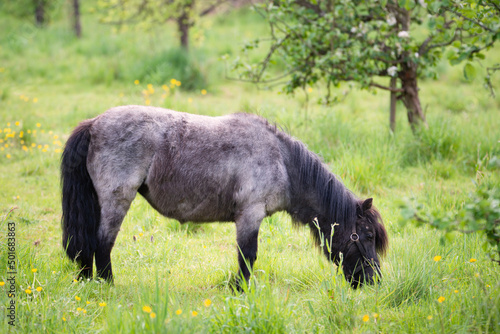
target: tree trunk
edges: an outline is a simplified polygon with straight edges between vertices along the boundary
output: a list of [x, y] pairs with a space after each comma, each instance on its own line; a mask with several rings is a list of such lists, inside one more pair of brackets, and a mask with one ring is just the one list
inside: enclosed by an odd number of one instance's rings
[[399, 77], [402, 82], [402, 87], [403, 91], [402, 96], [402, 100], [407, 110], [408, 120], [413, 132], [422, 123], [427, 125], [426, 119], [421, 106], [419, 97], [417, 81], [417, 64], [409, 61], [402, 64], [402, 70]]
[[79, 39], [81, 36], [81, 30], [80, 11], [80, 7], [79, 0], [74, 0], [72, 1], [73, 7], [73, 26], [75, 34]]
[[194, 0], [188, 1], [182, 6], [180, 14], [177, 18], [178, 29], [180, 36], [180, 44], [183, 49], [188, 50], [189, 46], [189, 30], [191, 26], [190, 17], [192, 9], [194, 5]]
[[391, 77], [390, 84], [391, 91], [390, 96], [390, 128], [393, 133], [395, 132], [396, 122], [396, 109], [397, 95], [395, 91], [396, 87], [397, 79], [396, 77]]
[[45, 1], [43, 0], [35, 0], [35, 15], [36, 25], [39, 26], [43, 26], [45, 23]]

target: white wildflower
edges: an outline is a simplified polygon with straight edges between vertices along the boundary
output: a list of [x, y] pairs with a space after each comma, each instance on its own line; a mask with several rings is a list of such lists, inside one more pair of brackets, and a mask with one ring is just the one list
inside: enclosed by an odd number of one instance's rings
[[350, 33], [356, 33], [357, 29], [356, 27], [352, 27], [350, 31], [352, 32]]
[[398, 33], [398, 37], [401, 38], [409, 38], [410, 36], [408, 31], [401, 31]]
[[417, 52], [414, 54], [415, 58], [419, 58], [419, 53]]
[[424, 1], [426, 0], [418, 0], [418, 1], [421, 7], [422, 6], [424, 8], [428, 7], [427, 6], [426, 2]]
[[392, 66], [387, 69], [387, 73], [392, 77], [395, 77], [397, 74], [397, 70], [398, 70], [396, 66]]

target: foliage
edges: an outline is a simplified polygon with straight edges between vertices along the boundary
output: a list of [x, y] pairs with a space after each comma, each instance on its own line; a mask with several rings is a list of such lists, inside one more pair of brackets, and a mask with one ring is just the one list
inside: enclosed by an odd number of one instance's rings
[[[489, 255], [493, 261], [500, 263], [500, 187], [496, 184], [484, 181], [484, 182], [477, 184], [475, 192], [471, 195], [469, 199], [457, 213], [444, 213], [434, 210], [427, 211], [422, 204], [405, 204], [402, 208], [403, 223], [410, 221], [417, 226], [425, 225], [446, 232], [446, 236], [451, 237], [451, 232], [472, 233], [478, 233], [483, 234], [485, 239], [483, 247], [483, 250], [487, 252], [493, 250]], [[499, 161], [497, 157], [493, 157], [491, 163], [498, 163]]]
[[156, 0], [145, 1], [141, 0], [124, 0], [120, 1], [112, 0], [104, 0], [100, 2], [100, 7], [105, 13], [102, 19], [103, 22], [112, 24], [125, 25], [135, 24], [139, 25], [143, 28], [147, 29], [164, 24], [169, 20], [173, 20], [177, 23], [179, 32], [180, 44], [183, 48], [188, 49], [189, 42], [188, 38], [190, 29], [200, 17], [212, 12], [216, 7], [226, 1], [222, 0], [210, 0], [198, 2], [194, 0], [170, 0], [172, 1]]
[[[404, 0], [311, 1], [305, 0], [272, 0], [256, 6], [256, 10], [269, 22], [271, 35], [269, 39], [261, 38], [246, 45], [244, 51], [259, 47], [261, 43], [270, 42], [269, 52], [256, 63], [237, 60], [233, 66], [241, 77], [257, 83], [272, 84], [285, 84], [283, 89], [287, 94], [320, 83], [326, 83], [327, 90], [320, 102], [327, 103], [338, 100], [340, 96], [332, 96], [332, 87], [337, 87], [343, 82], [357, 82], [361, 88], [377, 87], [397, 93], [407, 108], [409, 121], [412, 125], [426, 120], [419, 101], [417, 78], [425, 76], [436, 77], [435, 66], [444, 55], [445, 47], [453, 46], [446, 55], [453, 64], [485, 57], [481, 51], [492, 46], [500, 30], [498, 8], [494, 1]], [[274, 77], [269, 72], [268, 68], [279, 60], [286, 66], [285, 72]], [[374, 80], [381, 77], [394, 78], [400, 82], [399, 88], [395, 81], [389, 87]], [[464, 72], [469, 79], [474, 75], [474, 66], [467, 62]]]

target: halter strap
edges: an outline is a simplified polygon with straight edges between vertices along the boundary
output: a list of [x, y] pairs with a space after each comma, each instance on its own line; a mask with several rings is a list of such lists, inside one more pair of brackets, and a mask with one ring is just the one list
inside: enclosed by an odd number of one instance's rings
[[368, 257], [366, 249], [363, 244], [359, 241], [360, 239], [356, 229], [356, 224], [354, 224], [352, 230], [350, 237], [352, 243], [350, 245], [355, 244], [360, 252], [363, 258], [363, 260], [360, 266], [357, 266], [355, 270], [352, 274], [353, 277], [356, 274], [364, 268], [368, 267], [372, 267], [373, 265], [372, 261], [369, 260]]

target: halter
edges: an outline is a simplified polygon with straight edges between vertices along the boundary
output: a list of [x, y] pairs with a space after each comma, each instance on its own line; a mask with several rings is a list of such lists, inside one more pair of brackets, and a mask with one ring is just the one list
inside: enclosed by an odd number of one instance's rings
[[352, 232], [350, 236], [351, 244], [349, 247], [354, 244], [357, 246], [363, 258], [363, 261], [360, 266], [356, 266], [356, 267], [355, 271], [351, 274], [351, 277], [357, 274], [357, 273], [365, 268], [374, 266], [373, 261], [374, 260], [370, 261], [368, 258], [367, 252], [363, 244], [359, 241], [360, 239], [356, 229], [356, 224], [354, 224], [352, 230]]

